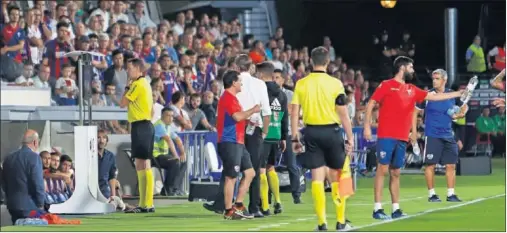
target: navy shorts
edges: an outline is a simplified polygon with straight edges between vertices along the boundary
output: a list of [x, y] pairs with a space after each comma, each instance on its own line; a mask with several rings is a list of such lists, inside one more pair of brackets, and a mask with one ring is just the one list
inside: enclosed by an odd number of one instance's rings
[[406, 142], [401, 140], [390, 138], [379, 138], [377, 142], [377, 158], [379, 163], [383, 165], [389, 165], [393, 168], [399, 168], [403, 167], [405, 161], [405, 157], [407, 144]]
[[455, 138], [442, 138], [426, 137], [425, 144], [424, 155], [423, 160], [424, 158], [424, 163], [428, 165], [439, 164], [445, 165], [450, 164], [457, 164], [458, 160], [458, 148]]

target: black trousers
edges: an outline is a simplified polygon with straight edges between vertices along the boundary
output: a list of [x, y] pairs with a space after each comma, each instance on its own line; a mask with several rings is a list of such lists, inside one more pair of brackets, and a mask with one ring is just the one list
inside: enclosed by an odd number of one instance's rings
[[160, 166], [160, 168], [167, 170], [167, 174], [165, 178], [164, 185], [169, 191], [172, 189], [177, 188], [181, 189], [182, 182], [187, 169], [186, 162], [181, 163], [178, 159], [173, 156], [165, 155], [160, 155], [155, 158]]
[[[256, 173], [256, 175], [252, 180], [249, 192], [250, 195], [249, 206], [248, 208], [251, 213], [259, 211], [260, 195], [260, 180], [258, 175], [260, 168], [260, 152], [262, 149], [262, 133], [261, 129], [257, 127], [252, 135], [245, 135], [245, 146], [251, 157], [252, 166]], [[225, 178], [224, 171], [223, 169], [219, 185], [219, 190], [215, 197], [214, 206], [215, 210], [225, 210], [224, 195], [224, 188]]]
[[299, 167], [297, 166], [296, 157], [292, 150], [292, 143], [291, 138], [289, 135], [289, 140], [286, 140], [286, 150], [282, 153], [283, 159], [288, 170], [291, 188], [292, 194], [294, 196], [300, 196], [301, 191], [300, 190], [301, 185], [300, 180], [300, 176], [301, 176]]
[[262, 150], [263, 141], [262, 136], [262, 130], [258, 127], [257, 127], [252, 135], [245, 135], [245, 145], [247, 150], [250, 154], [251, 158], [252, 166], [256, 174], [251, 183], [249, 191], [249, 205], [248, 209], [250, 213], [254, 213], [259, 211], [259, 205], [261, 201], [260, 196], [260, 163], [261, 161], [260, 154]]

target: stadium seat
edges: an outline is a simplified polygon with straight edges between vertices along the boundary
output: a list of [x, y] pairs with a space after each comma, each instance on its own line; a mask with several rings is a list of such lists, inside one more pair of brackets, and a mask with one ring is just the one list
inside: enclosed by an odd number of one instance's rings
[[[488, 155], [490, 155], [491, 150], [490, 149], [491, 145], [490, 134], [485, 134], [477, 133], [476, 140], [475, 144], [476, 143], [475, 147], [474, 156], [477, 156], [477, 153], [480, 152], [484, 152]], [[479, 147], [483, 148], [485, 149], [479, 149]], [[486, 140], [484, 140], [484, 138], [485, 136]]]

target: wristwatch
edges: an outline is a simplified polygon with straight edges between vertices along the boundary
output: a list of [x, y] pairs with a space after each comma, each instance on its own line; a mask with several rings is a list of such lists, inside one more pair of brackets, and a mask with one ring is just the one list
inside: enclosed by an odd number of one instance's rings
[[130, 89], [129, 85], [128, 87], [127, 85], [125, 88], [125, 91], [129, 91]]

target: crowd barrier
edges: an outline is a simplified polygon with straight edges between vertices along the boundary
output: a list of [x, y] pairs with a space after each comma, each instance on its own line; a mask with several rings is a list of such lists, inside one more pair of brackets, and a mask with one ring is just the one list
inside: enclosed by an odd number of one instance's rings
[[[221, 175], [222, 163], [216, 151], [217, 133], [208, 131], [190, 131], [188, 132], [178, 133], [183, 142], [187, 157], [187, 172], [183, 182], [183, 191], [188, 193], [190, 180], [198, 178], [211, 178], [214, 180], [219, 180]], [[354, 140], [354, 147], [352, 165], [360, 169], [365, 168], [367, 149], [376, 143], [376, 128], [372, 128], [372, 140], [368, 141], [363, 138], [363, 127], [353, 127]]]

